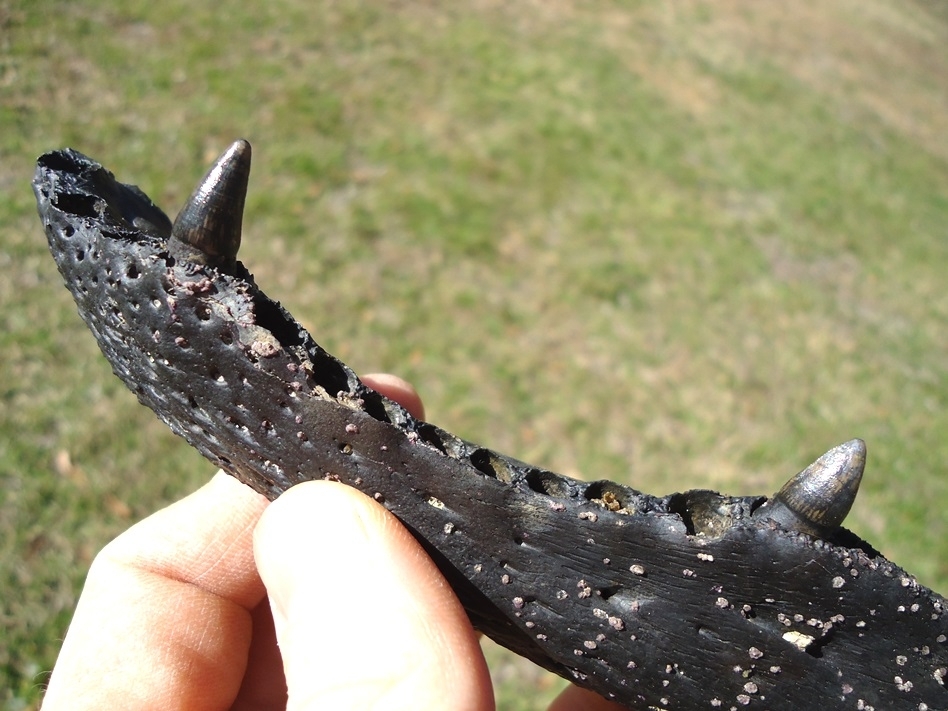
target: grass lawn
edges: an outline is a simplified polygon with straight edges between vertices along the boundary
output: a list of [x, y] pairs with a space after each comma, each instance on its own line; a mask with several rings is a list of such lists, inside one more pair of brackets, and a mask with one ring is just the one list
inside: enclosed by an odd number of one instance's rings
[[[254, 143], [254, 161], [241, 256], [265, 290], [307, 325], [318, 342], [359, 371], [394, 371], [416, 383], [431, 421], [458, 435], [568, 475], [613, 479], [656, 494], [699, 487], [736, 494], [769, 493], [827, 449], [857, 435], [869, 443], [867, 477], [847, 525], [929, 586], [948, 592], [948, 288], [948, 11], [925, 0], [803, 1], [786, 6], [749, 0], [649, 2], [414, 3], [260, 2], [0, 0], [0, 566], [0, 710], [35, 709], [91, 559], [110, 537], [208, 480], [213, 468], [144, 409], [114, 376], [78, 317], [46, 248], [29, 185], [37, 155], [68, 144], [105, 163], [121, 180], [138, 184], [173, 216], [212, 159], [237, 136]], [[490, 647], [500, 709], [543, 709], [563, 682]]]

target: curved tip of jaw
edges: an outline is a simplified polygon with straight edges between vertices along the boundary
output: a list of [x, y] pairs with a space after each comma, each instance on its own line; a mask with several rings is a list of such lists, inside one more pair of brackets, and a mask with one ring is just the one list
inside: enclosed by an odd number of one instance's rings
[[830, 450], [789, 480], [761, 509], [768, 517], [787, 528], [818, 536], [826, 535], [840, 526], [851, 509], [859, 489], [866, 461], [866, 445], [861, 439], [853, 439]]
[[240, 246], [243, 211], [249, 179], [251, 156], [251, 145], [245, 140], [241, 139], [236, 141], [218, 158], [194, 191], [176, 218], [172, 230], [172, 236], [179, 242], [191, 248], [187, 255], [191, 260], [206, 263], [230, 262], [235, 259]]

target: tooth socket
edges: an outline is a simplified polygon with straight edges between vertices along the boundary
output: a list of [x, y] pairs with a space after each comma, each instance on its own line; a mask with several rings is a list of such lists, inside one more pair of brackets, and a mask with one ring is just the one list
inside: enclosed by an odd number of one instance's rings
[[209, 170], [176, 218], [172, 230], [172, 251], [178, 256], [189, 260], [207, 264], [228, 264], [235, 260], [240, 246], [243, 213], [250, 171], [251, 149], [249, 142], [241, 139], [233, 143], [220, 157]]

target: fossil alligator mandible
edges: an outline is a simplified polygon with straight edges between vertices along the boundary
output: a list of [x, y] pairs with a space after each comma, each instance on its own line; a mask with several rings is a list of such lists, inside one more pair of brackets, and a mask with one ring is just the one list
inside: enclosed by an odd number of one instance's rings
[[174, 430], [215, 464], [271, 499], [298, 482], [318, 478], [336, 479], [375, 497], [403, 522], [431, 555], [479, 629], [504, 646], [571, 681], [635, 709], [948, 709], [948, 615], [945, 601], [840, 525], [856, 496], [866, 456], [860, 439], [837, 446], [794, 477], [775, 496], [732, 497], [701, 489], [657, 498], [609, 481], [580, 482], [477, 446], [418, 419], [363, 384], [349, 368], [325, 351], [280, 305], [263, 294], [237, 256], [250, 162], [250, 145], [238, 140], [216, 162], [173, 223], [136, 187], [119, 183], [100, 164], [70, 149], [41, 156], [33, 185], [51, 251], [83, 317], [118, 376]]

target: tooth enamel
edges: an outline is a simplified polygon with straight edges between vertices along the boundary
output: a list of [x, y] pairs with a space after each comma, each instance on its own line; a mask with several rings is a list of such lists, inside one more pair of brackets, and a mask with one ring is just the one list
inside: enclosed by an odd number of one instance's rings
[[206, 263], [228, 263], [235, 259], [240, 246], [242, 218], [249, 177], [251, 158], [251, 145], [242, 139], [233, 143], [216, 161], [191, 195], [174, 222], [172, 235], [176, 241], [190, 247], [183, 256], [194, 261]]
[[788, 528], [818, 536], [823, 536], [841, 525], [851, 508], [857, 494], [864, 469], [866, 458], [866, 445], [861, 439], [854, 439], [830, 450], [805, 469], [793, 477], [760, 509], [760, 513]]

